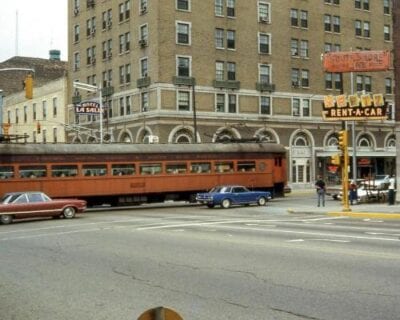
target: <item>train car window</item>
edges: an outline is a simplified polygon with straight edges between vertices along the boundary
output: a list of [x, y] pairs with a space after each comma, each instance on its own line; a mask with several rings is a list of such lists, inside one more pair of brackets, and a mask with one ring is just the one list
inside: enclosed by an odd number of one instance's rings
[[224, 161], [226, 162], [217, 162], [216, 161], [214, 169], [216, 171], [214, 172], [223, 173], [233, 172], [234, 169], [233, 162], [228, 162]]
[[107, 168], [105, 164], [98, 164], [94, 165], [83, 165], [82, 169], [83, 171], [83, 175], [86, 176], [103, 176], [107, 174]]
[[266, 163], [264, 162], [260, 162], [259, 165], [259, 171], [265, 171], [266, 169]]
[[176, 163], [172, 164], [166, 164], [166, 173], [169, 174], [182, 174], [187, 172], [187, 168], [186, 163]]
[[280, 157], [276, 158], [275, 159], [275, 166], [280, 166], [278, 167], [282, 166], [282, 158]]
[[0, 179], [6, 179], [13, 178], [14, 176], [14, 170], [12, 166], [0, 166]]
[[129, 175], [134, 175], [135, 173], [135, 168], [134, 164], [113, 164], [112, 167], [112, 175], [116, 176]]
[[161, 163], [150, 163], [146, 164], [141, 164], [140, 167], [140, 174], [143, 175], [150, 175], [159, 174], [162, 172], [162, 168]]
[[191, 167], [190, 172], [193, 173], [210, 173], [211, 171], [211, 163], [205, 162], [193, 162], [192, 164], [191, 162]]
[[46, 177], [47, 175], [47, 171], [45, 166], [37, 165], [33, 165], [31, 166], [20, 166], [19, 170], [19, 174], [21, 178], [37, 178]]
[[51, 168], [51, 176], [54, 177], [72, 177], [77, 176], [78, 170], [78, 169], [77, 165], [53, 165]]
[[241, 172], [250, 172], [255, 171], [256, 167], [256, 165], [255, 161], [238, 161], [237, 166], [238, 171]]

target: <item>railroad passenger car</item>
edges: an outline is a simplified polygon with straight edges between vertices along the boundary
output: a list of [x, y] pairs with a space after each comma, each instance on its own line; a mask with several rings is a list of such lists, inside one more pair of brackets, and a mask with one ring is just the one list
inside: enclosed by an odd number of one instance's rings
[[161, 202], [166, 200], [195, 201], [196, 193], [205, 191], [217, 185], [232, 184], [243, 185], [253, 190], [269, 190], [275, 195], [282, 195], [287, 182], [286, 165], [286, 150], [282, 145], [270, 143], [239, 143], [223, 144], [214, 144], [0, 144], [0, 196], [7, 192], [28, 191], [41, 191], [53, 198], [73, 197], [86, 200], [90, 206], [105, 204], [116, 205]]

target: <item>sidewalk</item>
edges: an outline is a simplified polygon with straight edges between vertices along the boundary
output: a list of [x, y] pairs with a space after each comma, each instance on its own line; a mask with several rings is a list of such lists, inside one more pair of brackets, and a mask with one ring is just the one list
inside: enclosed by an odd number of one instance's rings
[[389, 205], [386, 203], [363, 203], [349, 206], [351, 211], [347, 212], [343, 210], [342, 202], [338, 200], [334, 200], [328, 196], [326, 196], [325, 207], [317, 207], [316, 202], [316, 195], [314, 189], [297, 189], [299, 190], [294, 190], [290, 193], [284, 196], [288, 198], [301, 198], [310, 197], [315, 199], [314, 204], [302, 204], [300, 200], [297, 204], [295, 208], [289, 208], [286, 210], [290, 213], [326, 214], [330, 216], [345, 216], [363, 218], [394, 219], [400, 219], [400, 204], [393, 205]]

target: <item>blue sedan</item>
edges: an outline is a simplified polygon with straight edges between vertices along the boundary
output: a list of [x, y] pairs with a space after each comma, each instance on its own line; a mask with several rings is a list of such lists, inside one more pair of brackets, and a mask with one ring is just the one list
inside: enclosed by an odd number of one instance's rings
[[215, 187], [206, 193], [198, 193], [196, 196], [196, 200], [202, 204], [206, 204], [209, 208], [213, 208], [214, 206], [219, 205], [223, 208], [228, 208], [232, 205], [242, 205], [257, 204], [260, 206], [264, 206], [269, 199], [271, 199], [271, 193], [267, 191], [251, 191], [244, 186], [230, 185], [226, 185], [224, 186], [219, 186]]

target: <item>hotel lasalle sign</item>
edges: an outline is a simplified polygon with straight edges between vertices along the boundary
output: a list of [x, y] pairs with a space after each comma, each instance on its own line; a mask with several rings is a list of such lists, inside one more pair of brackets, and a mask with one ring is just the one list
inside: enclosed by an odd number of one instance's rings
[[[322, 114], [324, 120], [376, 120], [387, 119], [387, 104], [384, 100], [383, 94], [364, 94], [360, 95], [356, 94], [351, 95], [327, 96], [324, 97], [323, 111]], [[385, 71], [390, 70], [391, 60], [390, 51], [352, 51], [350, 52], [330, 52], [323, 55], [323, 63], [324, 71], [341, 73], [346, 72], [362, 72]]]

